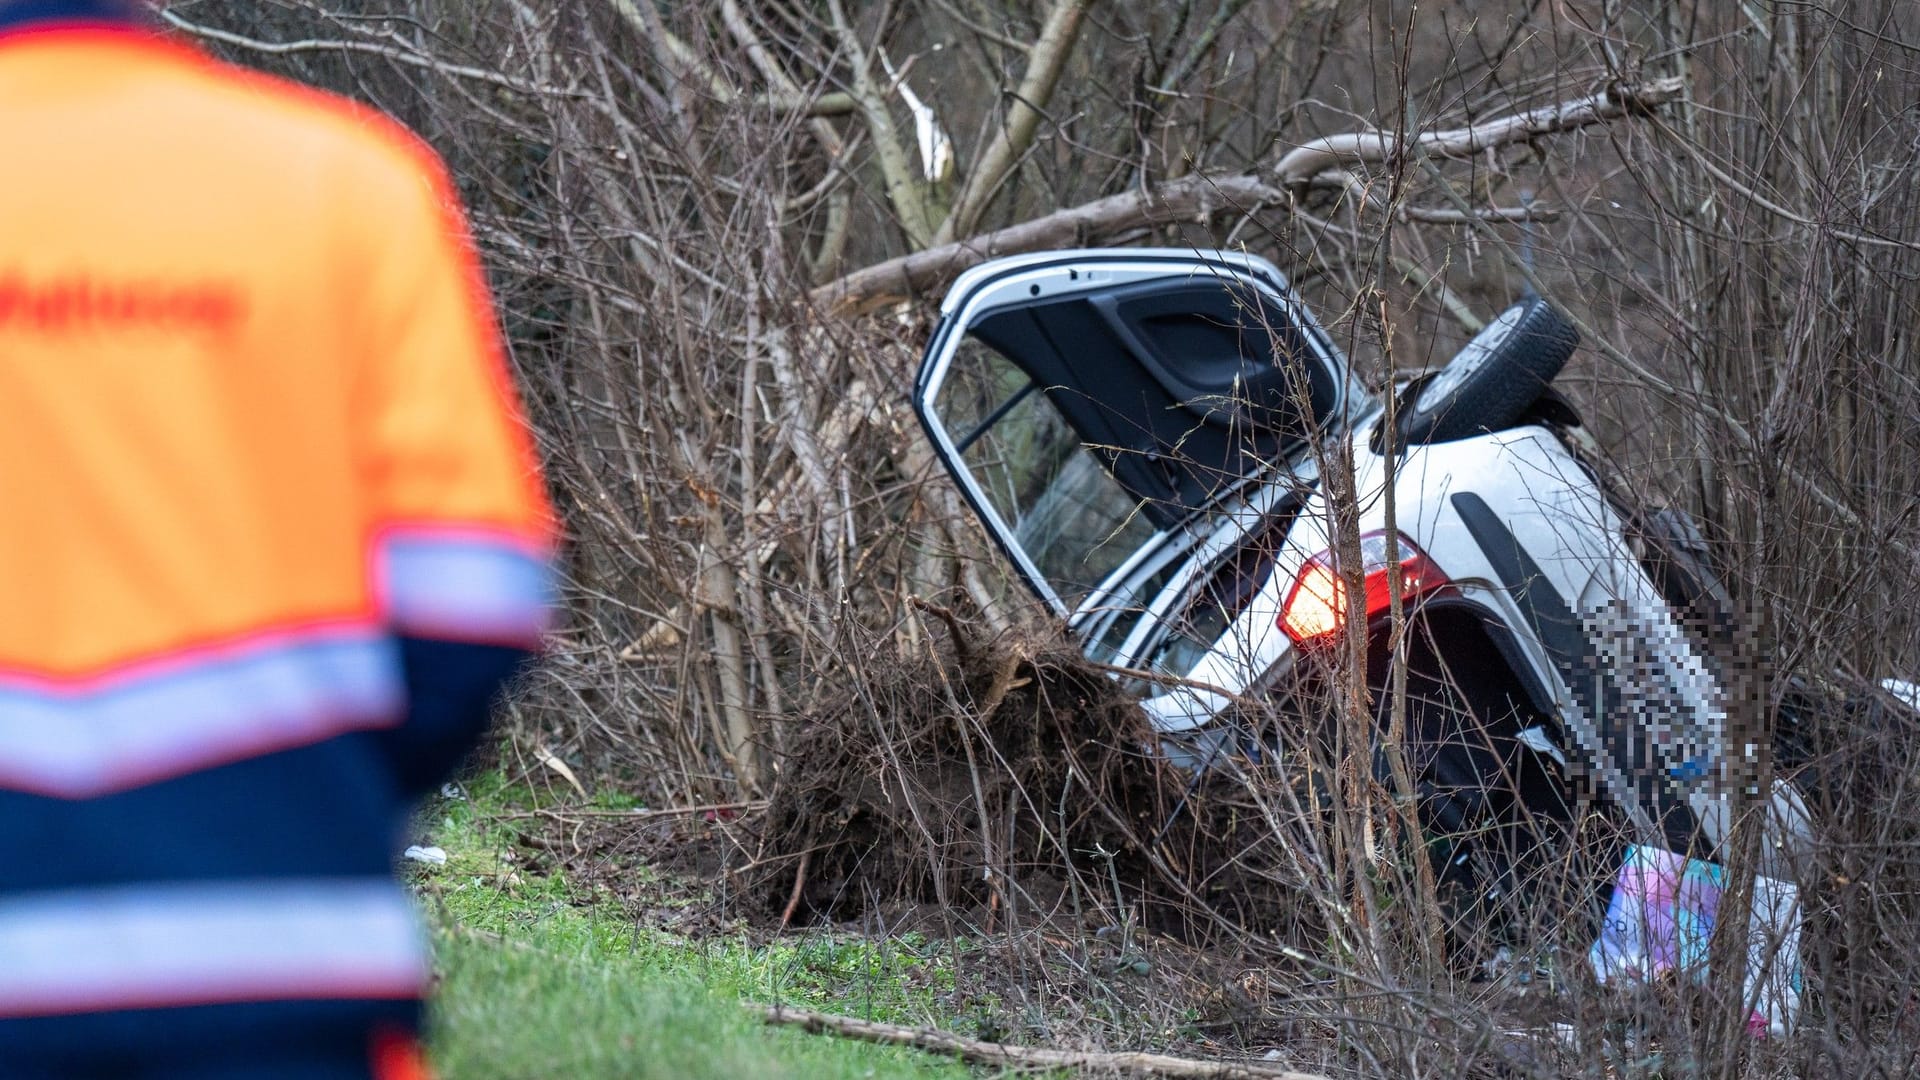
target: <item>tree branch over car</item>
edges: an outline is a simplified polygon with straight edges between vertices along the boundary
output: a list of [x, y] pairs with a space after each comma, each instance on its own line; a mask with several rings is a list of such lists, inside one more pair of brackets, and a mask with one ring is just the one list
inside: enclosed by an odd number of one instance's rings
[[[1217, 214], [1250, 214], [1264, 208], [1289, 206], [1296, 192], [1318, 183], [1364, 191], [1366, 186], [1349, 169], [1385, 163], [1394, 153], [1394, 136], [1377, 132], [1356, 132], [1318, 138], [1285, 154], [1267, 171], [1234, 175], [1192, 174], [1148, 190], [1125, 192], [960, 241], [953, 241], [867, 267], [814, 289], [814, 300], [834, 311], [855, 312], [920, 295], [959, 272], [989, 258], [1053, 247], [1095, 244], [1130, 231], [1178, 221], [1204, 221]], [[1422, 133], [1413, 144], [1439, 156], [1463, 157], [1557, 133], [1626, 118], [1672, 101], [1681, 92], [1678, 80], [1664, 79], [1642, 84], [1624, 84], [1590, 95], [1457, 129]], [[1401, 207], [1414, 219], [1461, 225], [1476, 216], [1505, 220], [1521, 216], [1502, 209], [1471, 211]]]

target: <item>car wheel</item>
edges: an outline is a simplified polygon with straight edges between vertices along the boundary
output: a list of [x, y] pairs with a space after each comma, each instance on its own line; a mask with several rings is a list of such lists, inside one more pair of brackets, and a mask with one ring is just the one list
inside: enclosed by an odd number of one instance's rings
[[1469, 341], [1441, 371], [1416, 387], [1412, 402], [1400, 412], [1398, 428], [1401, 445], [1440, 443], [1507, 428], [1518, 422], [1568, 361], [1580, 338], [1569, 319], [1542, 298], [1530, 297], [1510, 307]]

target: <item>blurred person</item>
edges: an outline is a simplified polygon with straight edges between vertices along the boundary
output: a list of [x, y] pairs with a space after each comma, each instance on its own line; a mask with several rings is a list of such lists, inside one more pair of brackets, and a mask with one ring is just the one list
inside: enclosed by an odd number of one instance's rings
[[345, 100], [221, 63], [164, 34], [136, 4], [95, 0], [0, 0], [0, 686], [0, 1077], [406, 1077], [423, 1075], [415, 1038], [428, 971], [423, 938], [391, 864], [411, 802], [439, 786], [482, 732], [491, 700], [538, 642], [547, 609], [550, 519], [475, 256], [442, 162], [396, 122]]

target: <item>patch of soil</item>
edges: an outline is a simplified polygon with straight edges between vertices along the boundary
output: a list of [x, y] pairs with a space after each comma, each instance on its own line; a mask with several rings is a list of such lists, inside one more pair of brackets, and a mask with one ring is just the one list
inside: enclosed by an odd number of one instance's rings
[[728, 855], [742, 843], [737, 835], [730, 843], [726, 834], [739, 832], [745, 823], [692, 815], [551, 810], [526, 812], [515, 824], [515, 859], [542, 875], [562, 871], [581, 904], [611, 905], [637, 925], [693, 937], [736, 932], [741, 928], [725, 890]]

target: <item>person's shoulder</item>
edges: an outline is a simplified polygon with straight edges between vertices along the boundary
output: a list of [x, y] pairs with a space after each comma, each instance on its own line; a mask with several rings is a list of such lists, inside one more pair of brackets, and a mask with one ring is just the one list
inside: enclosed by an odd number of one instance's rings
[[440, 187], [446, 184], [446, 167], [436, 152], [406, 125], [377, 109], [347, 97], [277, 76], [210, 59], [199, 68], [202, 79], [232, 107], [251, 111], [259, 121], [260, 133], [269, 141], [280, 140], [311, 155], [321, 156], [355, 172], [358, 184], [375, 188], [394, 183]]

